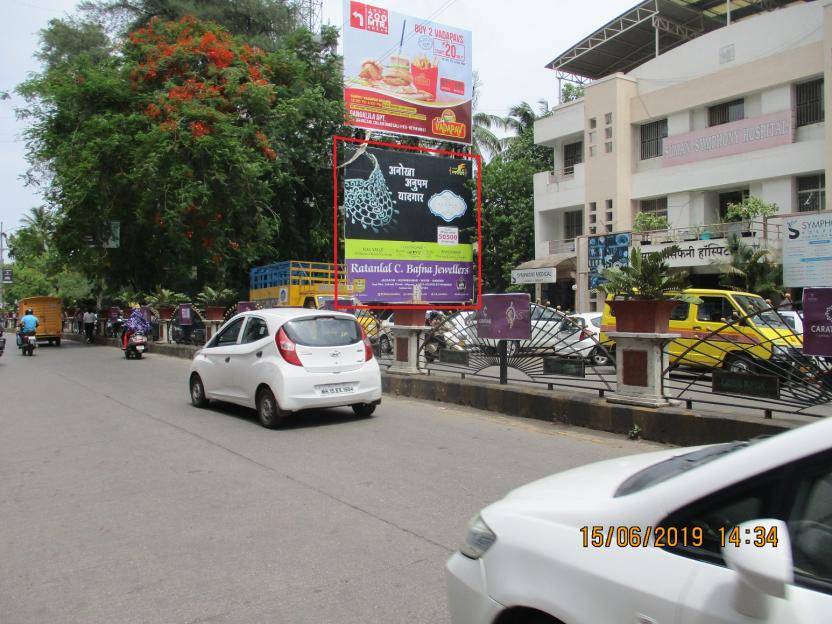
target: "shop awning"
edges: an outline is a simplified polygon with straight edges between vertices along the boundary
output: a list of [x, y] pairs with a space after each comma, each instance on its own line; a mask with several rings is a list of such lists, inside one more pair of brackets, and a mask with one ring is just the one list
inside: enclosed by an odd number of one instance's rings
[[546, 268], [555, 268], [561, 271], [568, 272], [572, 272], [576, 271], [577, 266], [575, 253], [560, 253], [547, 256], [542, 258], [529, 261], [519, 264], [515, 269], [520, 270]]

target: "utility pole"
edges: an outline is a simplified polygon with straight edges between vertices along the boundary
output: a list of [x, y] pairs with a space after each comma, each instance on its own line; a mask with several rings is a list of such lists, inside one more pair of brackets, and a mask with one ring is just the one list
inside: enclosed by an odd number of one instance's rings
[[[6, 239], [6, 235], [3, 229], [3, 222], [0, 222], [0, 315], [4, 315], [5, 302], [4, 297], [4, 253], [4, 243]], [[2, 327], [5, 322], [5, 317], [0, 323], [0, 330]]]

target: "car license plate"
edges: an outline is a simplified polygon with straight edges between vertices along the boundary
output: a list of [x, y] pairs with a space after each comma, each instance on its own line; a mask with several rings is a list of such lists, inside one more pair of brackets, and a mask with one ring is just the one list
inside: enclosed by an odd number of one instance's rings
[[355, 384], [329, 384], [316, 387], [320, 394], [326, 396], [340, 395], [354, 393], [356, 386]]
[[145, 350], [145, 347], [141, 345], [140, 345], [136, 347], [137, 351], [141, 352]]

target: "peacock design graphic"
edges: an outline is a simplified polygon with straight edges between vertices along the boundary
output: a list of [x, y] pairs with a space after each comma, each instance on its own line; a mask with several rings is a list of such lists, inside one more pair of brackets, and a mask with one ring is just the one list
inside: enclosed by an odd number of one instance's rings
[[352, 224], [360, 224], [365, 230], [370, 229], [377, 234], [380, 229], [395, 223], [398, 212], [393, 195], [388, 186], [375, 156], [368, 153], [363, 154], [372, 162], [373, 168], [368, 179], [353, 178], [344, 180], [344, 203], [346, 215]]

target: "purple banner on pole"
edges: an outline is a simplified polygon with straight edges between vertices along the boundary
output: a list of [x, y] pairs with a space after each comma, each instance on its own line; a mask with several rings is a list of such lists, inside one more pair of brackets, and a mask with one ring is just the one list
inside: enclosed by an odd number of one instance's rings
[[486, 294], [482, 296], [482, 308], [477, 315], [477, 337], [487, 339], [528, 340], [531, 336], [530, 294], [526, 293], [517, 293], [515, 294]]
[[179, 314], [180, 326], [188, 326], [193, 324], [193, 316], [191, 304], [180, 304], [179, 310]]
[[153, 314], [152, 311], [149, 306], [141, 306], [141, 313], [144, 319], [149, 323], [152, 321]]
[[832, 356], [832, 288], [806, 288], [803, 292], [803, 319], [804, 333], [803, 337], [804, 345], [803, 351], [805, 355], [820, 356]]
[[236, 313], [238, 314], [249, 311], [252, 311], [256, 309], [256, 303], [253, 301], [241, 301], [237, 303]]
[[466, 262], [394, 260], [370, 260], [352, 259], [347, 261], [347, 271], [353, 284], [364, 282], [364, 290], [357, 291], [362, 302], [406, 303], [423, 302], [464, 303], [473, 300], [473, 263]]

